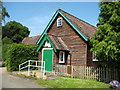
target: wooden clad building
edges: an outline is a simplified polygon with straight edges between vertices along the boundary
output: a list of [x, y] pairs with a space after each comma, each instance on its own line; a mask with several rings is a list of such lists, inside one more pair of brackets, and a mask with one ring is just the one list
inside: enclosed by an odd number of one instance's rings
[[79, 65], [86, 66], [95, 66], [96, 64], [92, 59], [92, 54], [90, 51], [89, 44], [89, 40], [97, 30], [97, 28], [78, 18], [60, 9], [58, 9], [52, 18], [43, 32], [41, 36], [37, 42], [38, 45], [37, 52], [39, 52], [39, 60], [45, 61], [46, 65], [46, 71], [52, 71], [55, 69], [55, 65], [57, 64], [64, 65], [70, 65], [81, 66]]

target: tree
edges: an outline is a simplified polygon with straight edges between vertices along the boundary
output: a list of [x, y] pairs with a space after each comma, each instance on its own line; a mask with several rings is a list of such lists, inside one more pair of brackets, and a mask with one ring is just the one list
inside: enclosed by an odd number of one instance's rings
[[5, 17], [8, 17], [9, 19], [10, 16], [6, 9], [2, 4], [2, 2], [0, 2], [2, 7], [2, 19], [5, 25]]
[[15, 21], [11, 21], [7, 23], [6, 22], [5, 26], [2, 27], [2, 38], [5, 38], [6, 36], [10, 39], [15, 43], [20, 43], [24, 38], [29, 36], [30, 31], [29, 30], [26, 26], [24, 26], [21, 24]]
[[119, 66], [120, 58], [120, 2], [100, 2], [99, 7], [100, 5], [100, 12], [99, 16], [98, 20], [99, 18], [99, 23], [97, 24], [98, 28], [98, 31], [97, 32], [91, 40], [90, 39], [92, 46], [91, 51], [96, 52], [96, 57], [99, 61], [103, 61], [102, 65], [110, 67], [113, 63], [114, 67], [115, 65], [118, 66]]

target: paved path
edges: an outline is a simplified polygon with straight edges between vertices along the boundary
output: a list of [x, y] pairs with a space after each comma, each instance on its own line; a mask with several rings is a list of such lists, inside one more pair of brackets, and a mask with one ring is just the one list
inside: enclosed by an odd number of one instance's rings
[[[28, 79], [11, 75], [8, 72], [7, 73], [5, 68], [2, 69], [0, 68], [0, 73], [2, 73], [2, 77], [0, 76], [0, 80], [1, 80], [1, 78], [2, 78], [2, 88], [43, 88], [42, 86], [39, 86], [39, 85], [35, 84], [35, 80]], [[2, 71], [2, 72], [1, 72]]]
[[2, 86], [2, 68], [0, 66], [0, 90], [1, 90]]

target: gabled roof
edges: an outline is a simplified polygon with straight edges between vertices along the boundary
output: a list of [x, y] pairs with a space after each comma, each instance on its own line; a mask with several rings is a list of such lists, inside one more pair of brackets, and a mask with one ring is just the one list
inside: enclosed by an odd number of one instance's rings
[[69, 14], [66, 12], [60, 9], [58, 9], [48, 24], [41, 36], [37, 43], [38, 44], [39, 44], [43, 37], [48, 31], [50, 27], [58, 15], [58, 14], [62, 16], [71, 26], [72, 27], [73, 27], [76, 32], [86, 41], [88, 41], [88, 39], [92, 37], [95, 32], [97, 31], [96, 27], [93, 26], [89, 24], [82, 20], [81, 20], [74, 16], [70, 14]]
[[71, 25], [72, 28], [86, 41], [88, 41], [88, 39], [92, 37], [95, 32], [97, 31], [96, 27], [93, 26], [89, 24], [82, 20], [81, 20], [74, 16], [60, 9], [58, 9], [50, 21], [42, 34], [37, 43], [38, 44], [39, 44], [44, 36], [48, 31], [50, 27], [51, 26], [58, 15], [58, 14], [62, 16], [64, 19], [65, 20], [67, 21], [69, 25]]
[[77, 28], [83, 33], [81, 34], [85, 34], [83, 35], [89, 39], [94, 36], [92, 35], [97, 32], [97, 28], [95, 26], [91, 25], [88, 23], [70, 14], [60, 9], [61, 12], [73, 23], [76, 27]]
[[46, 35], [44, 35], [43, 39], [42, 39], [40, 44], [37, 49], [37, 53], [39, 50], [40, 48], [41, 50], [41, 46], [42, 47], [46, 40], [50, 43], [55, 52], [57, 51], [55, 50], [69, 50], [69, 49], [62, 39], [61, 37], [56, 36], [48, 34]]
[[38, 36], [27, 37], [22, 40], [22, 43], [26, 44], [30, 44], [35, 45], [38, 40], [39, 40], [40, 36], [41, 35], [36, 35]]

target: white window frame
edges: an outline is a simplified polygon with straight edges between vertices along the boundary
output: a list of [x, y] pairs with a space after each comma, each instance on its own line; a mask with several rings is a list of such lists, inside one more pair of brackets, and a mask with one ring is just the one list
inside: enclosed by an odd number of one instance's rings
[[[65, 63], [65, 52], [61, 51], [59, 53], [59, 63]], [[61, 52], [63, 55], [63, 61], [61, 57], [61, 56]]]
[[57, 27], [62, 26], [62, 18], [61, 17], [57, 19]]
[[98, 61], [98, 59], [96, 57], [96, 52], [93, 52], [92, 55], [92, 61]]

